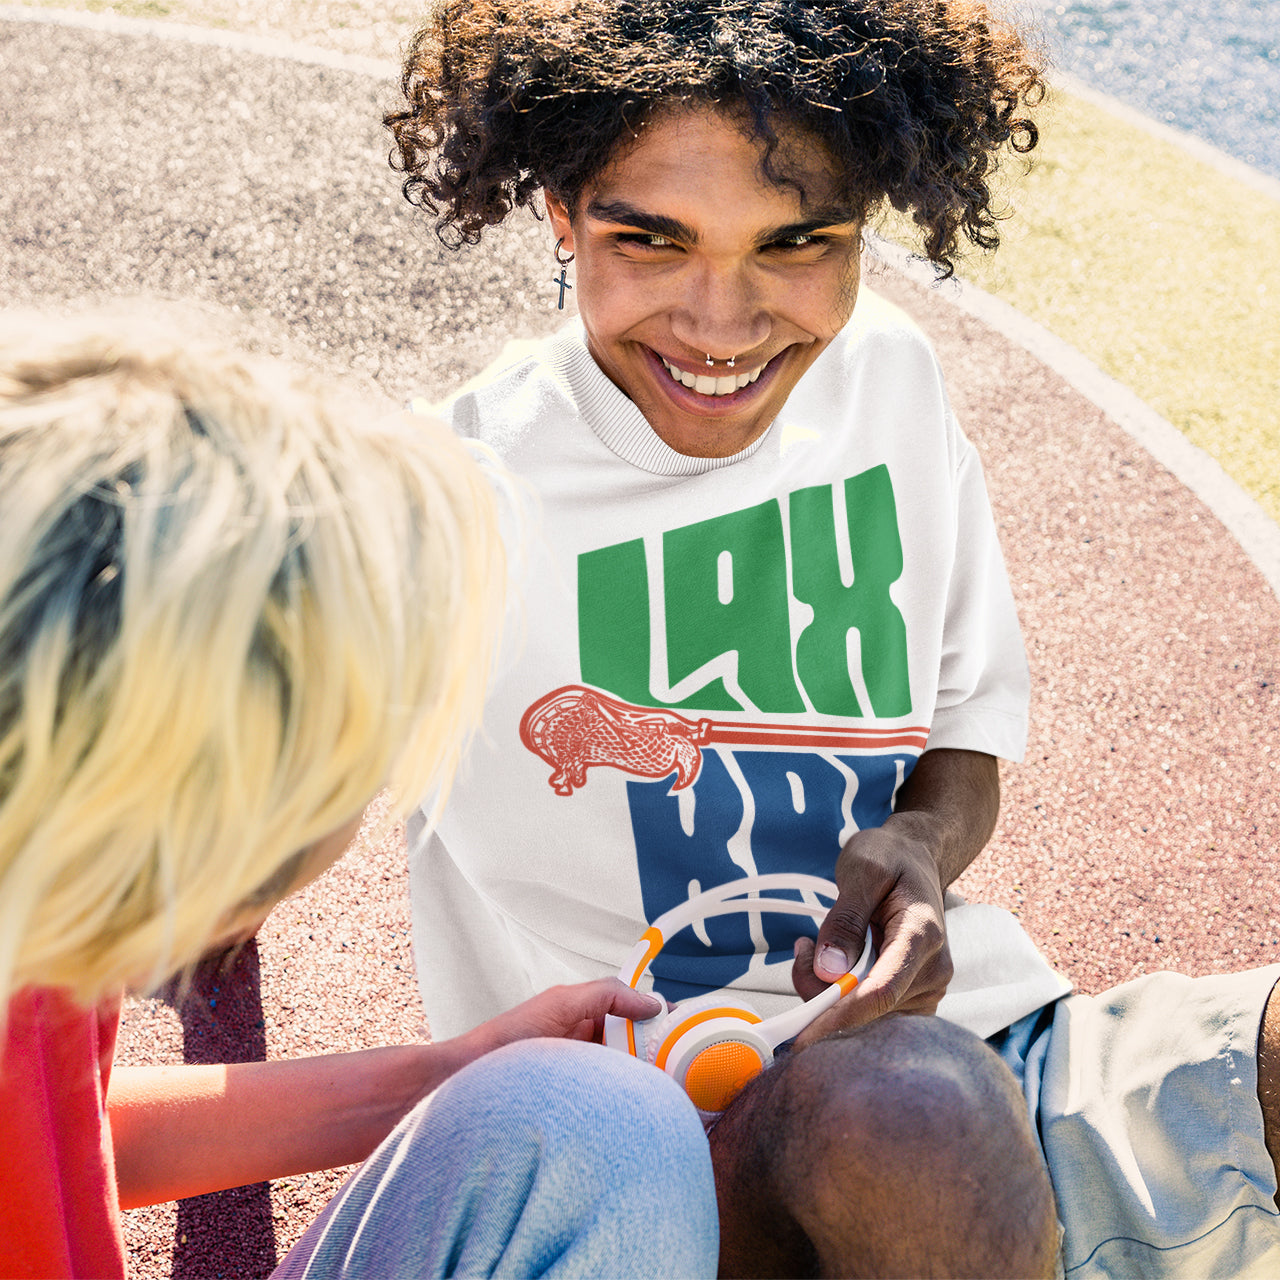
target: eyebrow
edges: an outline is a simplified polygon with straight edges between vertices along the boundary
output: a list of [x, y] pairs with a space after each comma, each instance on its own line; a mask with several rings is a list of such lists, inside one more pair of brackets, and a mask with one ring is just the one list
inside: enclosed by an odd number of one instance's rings
[[[700, 238], [696, 230], [678, 219], [640, 209], [622, 200], [607, 200], [591, 199], [586, 206], [587, 216], [603, 222], [634, 227], [644, 232], [696, 245]], [[810, 234], [820, 229], [854, 223], [857, 219], [852, 210], [844, 206], [833, 205], [816, 209], [812, 216], [796, 222], [769, 229], [756, 242], [761, 245], [796, 236]]]
[[586, 212], [589, 217], [612, 224], [632, 226], [645, 232], [689, 243], [697, 243], [699, 237], [694, 229], [678, 219], [659, 214], [646, 212], [622, 200], [605, 200], [593, 199], [588, 202]]

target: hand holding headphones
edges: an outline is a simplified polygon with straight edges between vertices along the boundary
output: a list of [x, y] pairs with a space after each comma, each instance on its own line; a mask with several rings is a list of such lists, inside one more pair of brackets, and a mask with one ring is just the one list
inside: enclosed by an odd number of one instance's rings
[[[862, 954], [852, 970], [809, 1001], [765, 1020], [749, 1006], [719, 993], [668, 1006], [648, 1020], [637, 1021], [606, 1015], [605, 1045], [645, 1059], [677, 1079], [705, 1119], [722, 1113], [744, 1085], [773, 1061], [773, 1049], [793, 1037], [858, 984], [871, 969], [875, 956], [869, 930]], [[736, 913], [800, 914], [821, 920], [830, 908], [804, 901], [743, 895], [787, 891], [807, 891], [834, 901], [839, 892], [833, 883], [812, 875], [784, 874], [743, 877], [697, 895], [660, 916], [640, 938], [618, 976], [634, 989], [668, 940], [685, 927], [714, 916]]]

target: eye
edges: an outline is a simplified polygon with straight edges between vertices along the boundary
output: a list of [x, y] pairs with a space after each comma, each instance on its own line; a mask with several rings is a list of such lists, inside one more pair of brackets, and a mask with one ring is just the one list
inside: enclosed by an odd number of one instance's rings
[[824, 247], [828, 242], [828, 238], [821, 235], [806, 233], [798, 233], [794, 235], [783, 237], [768, 244], [768, 249], [784, 252], [820, 248]]
[[616, 240], [620, 245], [631, 248], [655, 250], [669, 249], [676, 247], [675, 241], [658, 233], [644, 232], [625, 232], [617, 234]]

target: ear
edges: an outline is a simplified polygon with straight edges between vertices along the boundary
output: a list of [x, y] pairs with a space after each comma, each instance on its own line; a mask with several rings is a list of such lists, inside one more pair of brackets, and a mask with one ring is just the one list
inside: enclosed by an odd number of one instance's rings
[[563, 240], [562, 252], [566, 255], [575, 252], [572, 222], [568, 208], [559, 197], [544, 189], [543, 193], [546, 210], [557, 240]]

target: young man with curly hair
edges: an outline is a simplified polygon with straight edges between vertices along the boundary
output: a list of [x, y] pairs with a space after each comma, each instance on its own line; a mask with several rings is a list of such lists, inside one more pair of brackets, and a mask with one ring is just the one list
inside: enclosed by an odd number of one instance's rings
[[[871, 973], [742, 1094], [710, 1132], [720, 1194], [722, 1270], [731, 1274], [1052, 1274], [1057, 1254], [1057, 1220], [1027, 1108], [987, 1047], [958, 1043], [933, 1011], [993, 1044], [1022, 1077], [1043, 1132], [1063, 1131], [1041, 1108], [1076, 1105], [1057, 1085], [1038, 1091], [1056, 1008], [1093, 1027], [1084, 1052], [1110, 1056], [1115, 1027], [1060, 1000], [1066, 991], [1011, 916], [977, 904], [945, 909], [944, 893], [988, 841], [999, 809], [998, 758], [1020, 759], [1026, 740], [1028, 669], [977, 455], [953, 416], [935, 357], [911, 323], [859, 287], [863, 227], [887, 205], [914, 218], [927, 256], [945, 276], [963, 240], [991, 249], [998, 240], [989, 179], [1003, 150], [1031, 151], [1044, 68], [1024, 35], [976, 0], [762, 0], [444, 0], [407, 50], [403, 109], [388, 115], [407, 197], [432, 213], [445, 244], [473, 243], [522, 205], [549, 220], [559, 301], [572, 289], [580, 322], [450, 401], [454, 429], [485, 441], [542, 496], [543, 536], [526, 549], [517, 653], [490, 690], [485, 727], [437, 831], [414, 842], [415, 932], [424, 1002], [433, 1027], [448, 1035], [553, 982], [614, 972], [653, 919], [702, 889], [754, 873], [798, 871], [834, 878], [840, 896], [816, 934], [762, 915], [715, 919], [671, 941], [652, 963], [656, 989], [671, 1001], [731, 988], [767, 1015], [847, 974], [870, 929], [880, 953]], [[1249, 1247], [1275, 1261], [1274, 1179], [1252, 1075], [1228, 1071], [1257, 1138], [1210, 1204], [1191, 1203], [1169, 1237], [1143, 1219], [1145, 1177], [1160, 1167], [1162, 1130], [1156, 1123], [1124, 1214], [1107, 1217], [1060, 1185], [1068, 1265], [1093, 1265], [1132, 1233], [1155, 1258], [1230, 1221], [1265, 1221]], [[1269, 984], [1257, 979], [1200, 1027], [1211, 1081], [1222, 1027], [1234, 1062], [1252, 1063]], [[1053, 1173], [1113, 1180], [1068, 1140]], [[1216, 1256], [1244, 1257], [1228, 1231]]]

